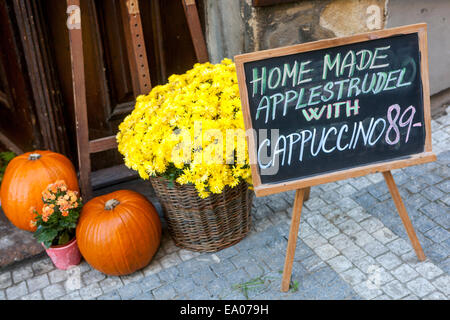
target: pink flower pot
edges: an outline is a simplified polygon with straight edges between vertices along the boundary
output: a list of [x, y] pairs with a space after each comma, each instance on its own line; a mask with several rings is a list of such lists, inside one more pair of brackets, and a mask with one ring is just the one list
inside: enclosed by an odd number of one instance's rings
[[64, 245], [60, 245], [52, 246], [46, 250], [47, 254], [51, 259], [55, 266], [59, 269], [66, 270], [71, 266], [78, 265], [81, 260], [81, 254], [78, 247], [77, 242], [75, 237], [68, 243]]

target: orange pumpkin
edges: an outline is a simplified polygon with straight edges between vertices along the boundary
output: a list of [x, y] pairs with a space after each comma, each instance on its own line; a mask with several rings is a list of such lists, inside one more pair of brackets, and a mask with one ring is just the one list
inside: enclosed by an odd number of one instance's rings
[[159, 247], [162, 233], [160, 219], [153, 205], [143, 196], [136, 192], [128, 190], [119, 190], [112, 193], [94, 198], [84, 205], [76, 230], [76, 237], [80, 251], [87, 262], [96, 269], [108, 275], [124, 275], [132, 273], [148, 265]]
[[30, 225], [30, 221], [35, 219], [35, 215], [30, 210], [33, 206], [39, 213], [43, 206], [42, 192], [48, 185], [58, 180], [64, 180], [70, 190], [79, 191], [77, 176], [73, 165], [69, 159], [62, 155], [54, 152], [37, 150], [32, 152], [25, 153], [16, 157], [10, 161], [6, 169], [1, 185], [0, 194], [2, 209], [9, 220], [18, 228], [29, 231], [35, 231], [37, 228]]

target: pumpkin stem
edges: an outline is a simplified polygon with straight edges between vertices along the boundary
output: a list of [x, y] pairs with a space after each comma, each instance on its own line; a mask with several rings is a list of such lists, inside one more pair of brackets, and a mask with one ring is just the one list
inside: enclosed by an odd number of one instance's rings
[[33, 153], [29, 155], [28, 160], [30, 160], [34, 161], [39, 159], [40, 157], [41, 159], [41, 154], [35, 153]]
[[116, 206], [120, 204], [120, 201], [119, 201], [115, 199], [112, 199], [108, 200], [105, 204], [105, 205], [104, 209], [107, 210], [113, 210]]

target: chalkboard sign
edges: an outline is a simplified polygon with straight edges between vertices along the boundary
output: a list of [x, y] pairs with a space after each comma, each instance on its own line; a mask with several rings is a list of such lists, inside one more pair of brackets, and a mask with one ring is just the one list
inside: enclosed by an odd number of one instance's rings
[[248, 133], [249, 152], [256, 195], [264, 195], [402, 167], [432, 161], [436, 158], [431, 151], [430, 117], [426, 31], [425, 23], [346, 37], [319, 41], [235, 56], [235, 60], [246, 128]]

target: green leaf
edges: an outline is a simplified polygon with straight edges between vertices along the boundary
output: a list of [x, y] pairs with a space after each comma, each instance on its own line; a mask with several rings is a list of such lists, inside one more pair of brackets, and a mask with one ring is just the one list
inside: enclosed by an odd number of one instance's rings
[[51, 246], [51, 244], [58, 233], [57, 230], [51, 229], [44, 229], [37, 237], [37, 238], [39, 242], [43, 242], [45, 244], [49, 242]]
[[69, 242], [70, 241], [70, 237], [67, 231], [63, 232], [60, 236], [58, 240], [58, 245], [63, 245]]

